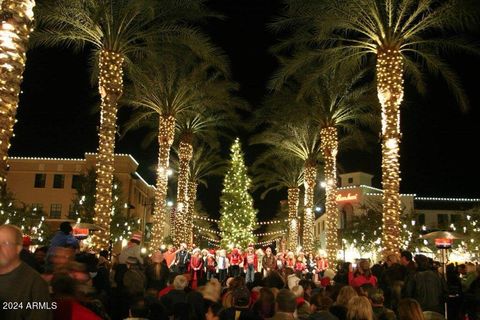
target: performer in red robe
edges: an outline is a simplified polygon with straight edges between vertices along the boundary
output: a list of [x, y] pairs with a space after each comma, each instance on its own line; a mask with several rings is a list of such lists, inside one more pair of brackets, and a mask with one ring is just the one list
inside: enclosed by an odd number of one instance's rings
[[192, 283], [190, 288], [195, 289], [198, 287], [198, 283], [203, 277], [203, 258], [202, 258], [200, 249], [196, 248], [195, 248], [192, 253], [193, 253], [190, 262], [190, 269], [192, 277], [191, 279]]

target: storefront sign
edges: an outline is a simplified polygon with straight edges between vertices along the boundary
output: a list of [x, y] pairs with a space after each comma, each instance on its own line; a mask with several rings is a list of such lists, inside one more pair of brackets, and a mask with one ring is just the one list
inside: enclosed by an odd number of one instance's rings
[[336, 201], [339, 202], [353, 201], [357, 201], [358, 195], [359, 194], [352, 194], [348, 193], [347, 195], [343, 195], [339, 194], [336, 196]]

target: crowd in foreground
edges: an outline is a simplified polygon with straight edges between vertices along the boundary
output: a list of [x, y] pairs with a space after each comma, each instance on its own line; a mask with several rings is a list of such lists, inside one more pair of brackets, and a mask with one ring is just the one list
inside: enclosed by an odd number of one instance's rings
[[388, 256], [385, 261], [372, 265], [368, 259], [361, 259], [352, 264], [347, 262], [334, 265], [322, 257], [315, 257], [311, 254], [273, 253], [271, 248], [256, 250], [251, 246], [243, 252], [236, 247], [230, 251], [189, 249], [183, 243], [177, 251], [172, 247], [154, 252], [150, 257], [142, 256], [140, 248], [141, 235], [133, 234], [127, 246], [111, 260], [107, 251], [93, 253], [80, 251], [78, 241], [71, 235], [72, 229], [68, 223], [63, 223], [49, 246], [30, 251], [28, 238], [23, 237], [21, 230], [13, 225], [0, 225], [0, 319], [180, 319], [184, 320], [244, 319], [375, 320], [442, 320], [448, 313], [448, 319], [480, 319], [480, 268], [472, 263], [448, 265], [446, 277], [437, 263], [423, 255], [412, 256], [407, 250]]

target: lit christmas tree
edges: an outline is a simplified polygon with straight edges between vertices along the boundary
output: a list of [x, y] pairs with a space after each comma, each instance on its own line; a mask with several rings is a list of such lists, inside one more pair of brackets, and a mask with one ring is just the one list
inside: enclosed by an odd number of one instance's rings
[[229, 168], [225, 176], [224, 183], [224, 188], [220, 199], [221, 207], [220, 211], [221, 215], [219, 226], [222, 238], [221, 245], [225, 248], [230, 248], [233, 246], [245, 248], [251, 243], [255, 241], [253, 233], [256, 223], [256, 211], [253, 207], [253, 200], [249, 192], [251, 185], [251, 181], [247, 174], [247, 169], [245, 165], [239, 139], [237, 138], [231, 148], [231, 159], [229, 164]]

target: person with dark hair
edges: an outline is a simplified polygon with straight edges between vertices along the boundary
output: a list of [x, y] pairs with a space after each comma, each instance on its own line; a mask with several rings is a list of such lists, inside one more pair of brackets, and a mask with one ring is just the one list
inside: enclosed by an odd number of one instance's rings
[[67, 247], [75, 249], [79, 249], [79, 241], [72, 235], [73, 229], [70, 222], [66, 221], [61, 223], [59, 229], [55, 234], [51, 240], [49, 249], [47, 253], [47, 257], [53, 254], [53, 253], [57, 247]]
[[396, 316], [393, 310], [389, 309], [384, 306], [384, 295], [382, 290], [373, 287], [367, 290], [367, 295], [372, 306], [373, 313], [376, 320], [395, 320]]
[[161, 290], [166, 287], [169, 274], [169, 268], [168, 268], [162, 252], [160, 251], [155, 251], [152, 255], [150, 263], [147, 263], [145, 273], [146, 271], [147, 283], [147, 288], [154, 288], [157, 292]]
[[129, 313], [129, 317], [128, 317], [123, 320], [146, 320], [150, 318], [150, 311], [146, 302], [144, 298], [138, 298], [133, 300], [133, 301], [130, 305]]
[[282, 276], [278, 271], [279, 270], [271, 270], [267, 275], [264, 280], [264, 283], [266, 287], [272, 288], [283, 289], [285, 286], [285, 282]]
[[445, 280], [436, 272], [432, 271], [427, 257], [423, 255], [416, 255], [415, 260], [417, 264], [417, 272], [413, 274], [412, 279], [405, 284], [405, 297], [414, 299], [418, 301], [423, 311], [433, 311], [442, 314], [444, 313], [444, 302], [447, 295], [447, 290]]
[[414, 262], [413, 261], [413, 256], [411, 252], [407, 251], [401, 251], [400, 256], [400, 264], [406, 267], [408, 273], [414, 273], [416, 269], [416, 266]]
[[333, 279], [334, 280], [335, 284], [339, 284], [348, 285], [349, 283], [349, 272], [353, 272], [352, 265], [350, 262], [344, 262], [339, 266], [338, 270]]
[[223, 311], [223, 307], [220, 303], [214, 302], [212, 303], [207, 303], [205, 307], [206, 311], [205, 316], [205, 320], [219, 320], [220, 318], [221, 312]]
[[267, 287], [260, 288], [260, 294], [258, 299], [252, 307], [252, 311], [258, 316], [262, 319], [270, 318], [274, 315], [275, 311], [275, 297], [271, 289]]
[[253, 320], [262, 319], [250, 310], [250, 292], [247, 287], [244, 285], [233, 290], [232, 294], [233, 306], [224, 310], [221, 314], [220, 318], [224, 319]]
[[320, 293], [316, 293], [311, 297], [310, 302], [310, 308], [311, 313], [307, 320], [337, 320], [339, 319], [328, 310], [333, 304], [333, 300], [329, 297], [325, 296]]

